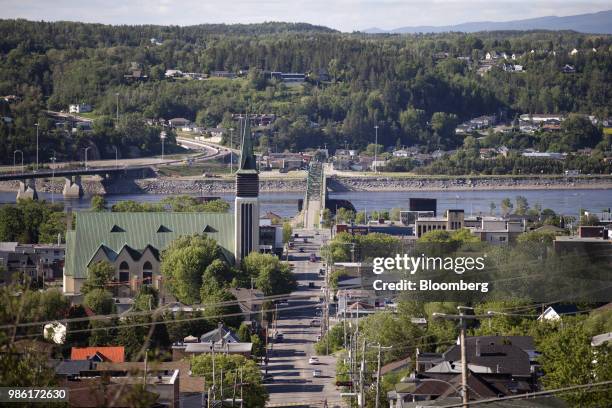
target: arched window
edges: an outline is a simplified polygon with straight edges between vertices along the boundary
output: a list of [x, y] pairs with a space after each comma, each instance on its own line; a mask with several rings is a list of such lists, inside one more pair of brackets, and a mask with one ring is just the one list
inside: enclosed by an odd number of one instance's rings
[[129, 282], [130, 278], [129, 266], [127, 262], [125, 261], [124, 261], [120, 263], [119, 270], [119, 281], [123, 283], [125, 283]]
[[146, 261], [143, 266], [143, 270], [142, 274], [143, 278], [143, 284], [151, 284], [152, 282], [152, 278], [153, 274], [152, 265], [149, 261]]

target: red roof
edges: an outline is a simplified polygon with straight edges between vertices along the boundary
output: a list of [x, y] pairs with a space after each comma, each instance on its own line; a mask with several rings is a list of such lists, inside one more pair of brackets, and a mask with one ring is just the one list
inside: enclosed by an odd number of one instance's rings
[[106, 347], [86, 347], [82, 348], [72, 347], [71, 352], [71, 360], [86, 360], [90, 359], [97, 354], [101, 356], [104, 361], [117, 363], [121, 363], [125, 361], [125, 352], [123, 346], [110, 346]]

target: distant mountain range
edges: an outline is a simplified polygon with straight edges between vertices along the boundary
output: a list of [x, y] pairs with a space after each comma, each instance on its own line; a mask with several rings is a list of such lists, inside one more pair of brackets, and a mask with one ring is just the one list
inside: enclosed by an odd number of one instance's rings
[[416, 33], [467, 32], [518, 30], [571, 30], [584, 33], [612, 34], [612, 10], [601, 12], [561, 17], [553, 16], [548, 16], [521, 20], [517, 20], [502, 22], [493, 22], [489, 21], [477, 22], [468, 22], [455, 25], [443, 26], [410, 26], [398, 28], [391, 30], [385, 30], [378, 28], [373, 28], [362, 30], [362, 32], [374, 34], [390, 33], [394, 34]]

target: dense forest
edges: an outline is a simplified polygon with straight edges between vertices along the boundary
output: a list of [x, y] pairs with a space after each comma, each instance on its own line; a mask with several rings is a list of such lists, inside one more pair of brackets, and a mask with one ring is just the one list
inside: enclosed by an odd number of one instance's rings
[[[387, 146], [419, 144], [427, 150], [450, 149], [463, 145], [463, 136], [454, 134], [457, 123], [484, 114], [496, 114], [510, 121], [521, 113], [583, 113], [602, 119], [612, 115], [612, 37], [564, 32], [498, 32], [471, 34], [387, 35], [345, 34], [309, 24], [271, 23], [246, 25], [152, 26], [117, 26], [64, 22], [51, 23], [0, 19], [0, 95], [17, 95], [17, 101], [0, 101], [0, 115], [13, 120], [0, 122], [0, 162], [12, 163], [14, 149], [25, 150], [26, 162], [34, 156], [35, 123], [40, 123], [43, 162], [53, 154], [69, 159], [78, 159], [85, 146], [94, 146], [97, 157], [113, 157], [113, 146], [118, 146], [123, 156], [135, 153], [152, 154], [159, 152], [159, 128], [147, 125], [145, 119], [184, 117], [204, 126], [231, 125], [231, 112], [274, 113], [278, 118], [267, 132], [266, 144], [278, 150], [299, 150], [326, 145], [331, 148], [347, 145], [362, 149], [374, 140], [374, 126], [379, 125], [379, 143]], [[45, 116], [44, 110], [63, 111], [72, 103], [93, 104], [94, 131], [66, 133]], [[506, 72], [498, 65], [482, 76], [477, 73], [478, 62], [489, 50], [517, 55], [526, 72]], [[167, 80], [163, 74], [169, 69], [206, 74], [219, 69], [244, 74], [237, 79]], [[308, 73], [307, 83], [290, 87], [263, 74], [267, 71]], [[609, 141], [598, 128], [595, 138], [586, 138], [571, 148], [597, 147], [608, 149]], [[147, 81], [127, 81], [124, 76], [136, 67], [147, 77]], [[568, 74], [561, 71], [566, 64], [571, 64], [577, 72]], [[529, 147], [543, 146], [540, 140], [533, 140]], [[118, 123], [115, 117], [118, 104], [120, 113]], [[548, 141], [544, 146], [559, 146]], [[569, 55], [575, 47], [580, 52]]]

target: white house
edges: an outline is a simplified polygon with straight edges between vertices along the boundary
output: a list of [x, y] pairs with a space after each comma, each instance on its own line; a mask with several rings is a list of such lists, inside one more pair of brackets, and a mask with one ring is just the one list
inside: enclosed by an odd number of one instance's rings
[[572, 56], [573, 56], [579, 53], [579, 51], [575, 48], [571, 50], [569, 54]]
[[540, 321], [548, 320], [551, 321], [556, 321], [561, 319], [563, 315], [575, 315], [579, 312], [575, 305], [557, 305], [555, 306], [550, 306], [539, 316], [537, 320]]
[[69, 112], [72, 113], [84, 113], [91, 112], [92, 110], [92, 106], [88, 104], [83, 103], [81, 104], [70, 104], [69, 107]]

